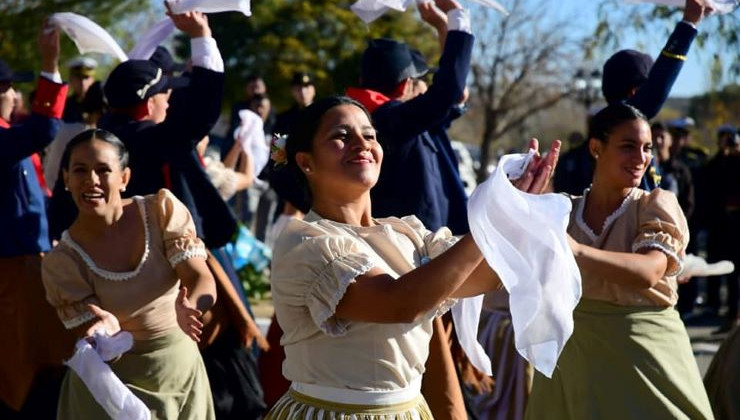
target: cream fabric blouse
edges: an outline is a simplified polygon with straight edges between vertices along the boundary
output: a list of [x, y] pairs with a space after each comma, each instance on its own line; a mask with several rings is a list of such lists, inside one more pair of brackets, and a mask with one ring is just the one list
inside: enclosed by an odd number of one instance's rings
[[42, 276], [48, 300], [55, 309], [63, 323], [69, 330], [96, 318], [86, 307], [91, 302], [114, 314], [118, 319], [122, 330], [131, 332], [136, 341], [164, 336], [171, 328], [177, 328], [175, 308], [175, 301], [179, 288], [179, 280], [174, 268], [177, 264], [190, 258], [207, 258], [204, 244], [196, 235], [192, 218], [186, 207], [167, 190], [163, 189], [156, 194], [133, 198], [140, 211], [145, 227], [145, 250], [136, 269], [129, 272], [112, 272], [99, 268], [80, 245], [65, 231], [58, 246], [43, 258]]
[[440, 254], [457, 241], [445, 227], [434, 233], [428, 231], [416, 217], [376, 219], [376, 225], [368, 227], [352, 226], [324, 219], [310, 211], [304, 220], [291, 220], [277, 240], [273, 255], [272, 290], [277, 318], [284, 332], [281, 340], [286, 356], [282, 371], [288, 380], [337, 388], [360, 390], [393, 390], [404, 388], [423, 374], [434, 317], [443, 313], [456, 302], [450, 299], [416, 323], [388, 324], [348, 321], [337, 318], [333, 312], [349, 286], [359, 276], [376, 267], [397, 278]]
[[676, 277], [682, 270], [682, 263], [689, 237], [687, 222], [674, 194], [659, 188], [649, 192], [634, 187], [618, 209], [605, 220], [601, 233], [597, 236], [584, 221], [583, 214], [587, 189], [583, 196], [572, 198], [573, 208], [568, 228], [568, 232], [577, 242], [600, 249], [618, 252], [635, 252], [648, 248], [660, 250], [668, 256], [668, 266], [665, 275], [652, 288], [639, 290], [620, 285], [603, 278], [582, 276], [583, 298], [600, 300], [627, 306], [657, 306], [666, 307], [675, 305], [678, 299]]

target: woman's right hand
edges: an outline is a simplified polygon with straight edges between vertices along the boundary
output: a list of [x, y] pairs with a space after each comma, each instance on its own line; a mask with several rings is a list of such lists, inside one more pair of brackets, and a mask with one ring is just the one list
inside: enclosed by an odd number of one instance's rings
[[203, 323], [201, 320], [202, 312], [195, 307], [189, 300], [187, 294], [188, 292], [186, 287], [181, 287], [175, 303], [175, 307], [178, 324], [184, 333], [190, 337], [194, 342], [200, 342], [200, 336], [202, 335]]
[[462, 9], [462, 8], [461, 4], [454, 0], [435, 0], [435, 4], [440, 10], [446, 14], [451, 10], [456, 9]]
[[568, 243], [574, 255], [577, 256], [580, 252], [582, 245], [573, 238], [570, 234], [566, 233]]
[[97, 317], [97, 321], [87, 328], [85, 334], [86, 337], [92, 337], [93, 334], [100, 329], [103, 329], [110, 337], [121, 331], [119, 322], [115, 315], [93, 304], [88, 304], [88, 309]]

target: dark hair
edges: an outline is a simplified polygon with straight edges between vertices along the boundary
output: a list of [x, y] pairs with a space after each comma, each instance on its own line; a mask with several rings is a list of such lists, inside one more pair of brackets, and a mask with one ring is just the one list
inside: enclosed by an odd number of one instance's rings
[[120, 169], [126, 168], [128, 164], [128, 150], [122, 141], [113, 134], [105, 130], [99, 129], [89, 129], [74, 136], [66, 146], [61, 159], [61, 168], [66, 171], [69, 170], [69, 166], [72, 152], [76, 147], [84, 143], [92, 142], [92, 140], [98, 140], [110, 144], [116, 148], [119, 161]]
[[300, 152], [311, 152], [314, 140], [323, 117], [328, 111], [338, 106], [351, 105], [358, 107], [367, 115], [368, 119], [372, 121], [370, 114], [364, 106], [355, 100], [345, 96], [330, 96], [316, 101], [301, 111], [295, 124], [289, 134], [286, 144], [286, 150], [287, 164], [281, 168], [275, 168], [272, 161], [270, 161], [268, 178], [272, 187], [280, 197], [288, 201], [304, 213], [310, 210], [312, 203], [312, 197], [306, 176], [296, 162], [296, 154]]
[[596, 139], [605, 142], [613, 129], [617, 126], [625, 122], [636, 120], [642, 120], [647, 122], [647, 118], [636, 108], [625, 103], [616, 103], [606, 107], [593, 116], [589, 125], [589, 139]]
[[655, 130], [664, 131], [664, 132], [668, 131], [666, 124], [662, 122], [659, 121], [652, 124], [651, 125], [651, 130]]

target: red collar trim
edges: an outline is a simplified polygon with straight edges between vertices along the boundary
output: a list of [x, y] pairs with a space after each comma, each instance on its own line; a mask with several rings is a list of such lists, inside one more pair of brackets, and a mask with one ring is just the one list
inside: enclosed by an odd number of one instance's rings
[[11, 125], [9, 122], [2, 118], [0, 118], [0, 128], [7, 129], [11, 127]]
[[367, 89], [349, 87], [346, 91], [346, 95], [356, 100], [366, 107], [371, 114], [379, 107], [391, 100], [392, 99], [379, 92]]

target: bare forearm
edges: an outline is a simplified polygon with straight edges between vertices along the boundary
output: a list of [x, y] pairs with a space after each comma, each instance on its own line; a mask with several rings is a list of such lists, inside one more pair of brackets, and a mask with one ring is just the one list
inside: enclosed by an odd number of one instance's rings
[[646, 289], [655, 285], [665, 273], [667, 265], [667, 257], [661, 252], [653, 249], [644, 254], [608, 251], [581, 245], [574, 255], [583, 276], [601, 278], [620, 285], [641, 289]]
[[236, 168], [238, 159], [242, 150], [241, 145], [236, 141], [224, 158], [223, 161], [224, 166], [228, 168]]
[[182, 283], [188, 290], [188, 300], [194, 304], [196, 308], [204, 313], [214, 305], [217, 297], [215, 282], [209, 271], [205, 267], [205, 270], [198, 269], [191, 276], [182, 276]]
[[462, 298], [480, 295], [495, 290], [500, 289], [502, 285], [501, 281], [497, 274], [491, 268], [485, 260], [482, 260], [476, 268], [460, 287], [451, 296], [457, 298]]
[[[337, 318], [369, 322], [404, 323], [413, 322], [437, 306], [447, 298], [451, 296], [479, 265], [482, 260], [480, 252], [470, 236], [466, 236], [447, 251], [427, 264], [413, 270], [396, 279], [376, 268], [362, 276], [358, 277], [356, 282], [350, 285], [335, 311]], [[383, 310], [377, 310], [381, 306]]]

